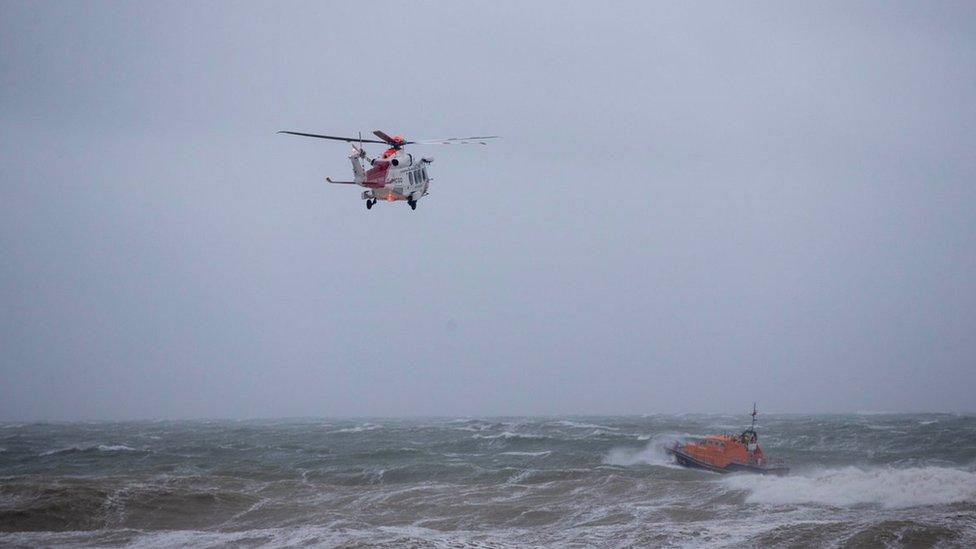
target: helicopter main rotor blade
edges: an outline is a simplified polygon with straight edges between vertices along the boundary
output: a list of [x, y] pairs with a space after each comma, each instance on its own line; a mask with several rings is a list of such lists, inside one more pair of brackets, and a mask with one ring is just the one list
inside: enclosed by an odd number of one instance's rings
[[407, 141], [406, 144], [433, 145], [471, 144], [487, 145], [484, 140], [501, 138], [499, 136], [482, 136], [478, 137], [451, 138], [413, 141]]
[[385, 144], [388, 142], [375, 140], [334, 136], [288, 131], [279, 131], [278, 134], [287, 134], [333, 140], [343, 141], [351, 143], [362, 142]]
[[385, 144], [398, 148], [408, 144], [429, 145], [476, 144], [486, 145], [485, 140], [501, 138], [498, 136], [455, 137], [441, 139], [421, 140], [404, 140], [398, 141], [381, 130], [375, 130], [373, 133], [382, 140], [364, 139], [360, 136], [355, 138], [338, 136], [333, 136], [300, 132], [288, 131], [283, 130], [277, 133], [348, 142], [355, 145], [355, 143], [368, 143]]
[[373, 130], [373, 134], [381, 138], [386, 144], [393, 145], [398, 145], [398, 142], [390, 136], [384, 132], [380, 130]]

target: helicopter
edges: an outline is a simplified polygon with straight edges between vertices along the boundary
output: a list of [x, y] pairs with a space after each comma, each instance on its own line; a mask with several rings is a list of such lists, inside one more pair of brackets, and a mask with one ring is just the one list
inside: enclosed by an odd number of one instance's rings
[[[431, 179], [427, 172], [427, 166], [433, 162], [432, 157], [422, 157], [416, 160], [411, 154], [403, 150], [406, 145], [421, 145], [486, 144], [485, 140], [498, 138], [498, 136], [489, 136], [427, 140], [407, 140], [401, 135], [390, 135], [378, 129], [372, 133], [381, 140], [363, 139], [361, 132], [357, 138], [324, 135], [282, 130], [277, 133], [332, 140], [345, 141], [351, 145], [353, 151], [349, 156], [352, 166], [354, 177], [352, 181], [339, 181], [326, 177], [327, 183], [356, 185], [367, 188], [362, 193], [361, 198], [366, 201], [367, 211], [379, 201], [393, 202], [402, 200], [407, 202], [411, 209], [415, 210], [420, 199], [428, 194]], [[363, 143], [374, 143], [387, 145], [387, 149], [377, 158], [369, 158], [363, 147]], [[370, 166], [367, 170], [363, 164], [363, 160]]]

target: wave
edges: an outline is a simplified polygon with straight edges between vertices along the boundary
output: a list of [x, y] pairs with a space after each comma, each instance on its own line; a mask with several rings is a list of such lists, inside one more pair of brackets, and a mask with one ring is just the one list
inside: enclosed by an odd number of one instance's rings
[[942, 505], [965, 502], [976, 502], [976, 472], [943, 467], [928, 466], [899, 469], [891, 468], [867, 469], [852, 467], [822, 470], [805, 474], [782, 477], [758, 477], [747, 475], [736, 475], [723, 479], [724, 483], [732, 488], [749, 491], [745, 502], [773, 505], [788, 504], [809, 504], [836, 507], [849, 507], [861, 505], [877, 505], [889, 509]]
[[605, 430], [616, 431], [621, 428], [615, 427], [605, 426], [596, 424], [576, 422], [567, 420], [563, 420], [555, 422], [556, 425], [573, 428], [584, 429], [601, 429]]
[[503, 432], [491, 435], [484, 435], [478, 434], [472, 435], [472, 438], [489, 439], [544, 439], [549, 437], [542, 435], [526, 433], [516, 433], [508, 431], [503, 431]]
[[348, 433], [356, 433], [374, 430], [382, 428], [382, 425], [380, 425], [369, 423], [364, 424], [359, 426], [348, 428], [339, 429], [331, 432], [331, 434]]
[[507, 482], [510, 484], [543, 484], [560, 481], [575, 480], [586, 476], [591, 470], [578, 468], [568, 468], [566, 469], [525, 469], [509, 477]]
[[673, 461], [672, 457], [667, 453], [666, 448], [672, 445], [677, 440], [691, 435], [667, 434], [652, 436], [644, 448], [620, 447], [611, 449], [603, 460], [605, 464], [621, 466], [629, 466], [644, 464], [671, 467], [678, 467]]
[[385, 525], [372, 528], [335, 521], [324, 525], [304, 525], [262, 528], [232, 531], [182, 530], [142, 530], [134, 529], [95, 531], [37, 532], [0, 532], [0, 546], [124, 546], [136, 548], [181, 547], [235, 547], [239, 546], [286, 547], [322, 546], [327, 547], [373, 547], [432, 547], [443, 548], [466, 547], [519, 547], [525, 545], [511, 539], [516, 534], [504, 532], [488, 536], [488, 542], [471, 542], [473, 531], [443, 531], [416, 525]]
[[146, 452], [149, 450], [142, 450], [123, 445], [107, 445], [97, 444], [99, 445], [77, 446], [73, 446], [45, 451], [40, 453], [39, 456], [43, 457], [63, 454], [98, 451], [101, 452]]
[[455, 426], [451, 429], [463, 431], [478, 432], [487, 430], [495, 428], [495, 426], [491, 424], [483, 423], [475, 423], [461, 426]]
[[98, 445], [96, 448], [97, 450], [105, 452], [124, 451], [128, 451], [137, 452], [141, 450], [124, 445]]
[[502, 452], [498, 455], [520, 456], [533, 457], [540, 457], [549, 455], [552, 451], [527, 452], [521, 452], [514, 451], [510, 452]]

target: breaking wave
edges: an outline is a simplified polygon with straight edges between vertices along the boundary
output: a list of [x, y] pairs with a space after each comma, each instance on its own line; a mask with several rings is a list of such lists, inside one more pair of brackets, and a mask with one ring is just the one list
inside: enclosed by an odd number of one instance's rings
[[123, 445], [106, 445], [98, 444], [100, 445], [74, 446], [50, 450], [42, 452], [39, 455], [43, 457], [63, 454], [83, 452], [91, 452], [95, 451], [102, 452], [142, 452], [146, 451]]
[[589, 423], [580, 422], [576, 422], [568, 420], [555, 421], [555, 425], [572, 428], [583, 429], [599, 429], [611, 431], [617, 431], [621, 429], [618, 427], [613, 427]]
[[810, 504], [837, 507], [850, 507], [862, 505], [876, 505], [889, 509], [929, 506], [967, 502], [976, 503], [976, 472], [950, 468], [929, 466], [899, 469], [893, 468], [864, 469], [855, 467], [822, 470], [804, 474], [781, 477], [758, 477], [742, 475], [731, 476], [722, 480], [730, 487], [748, 491], [746, 502], [772, 505], [795, 504]]
[[508, 431], [503, 431], [503, 432], [491, 435], [484, 435], [478, 434], [472, 435], [472, 438], [486, 439], [490, 440], [497, 439], [521, 439], [534, 440], [550, 438], [548, 436], [528, 433], [516, 433]]
[[346, 428], [339, 429], [332, 432], [334, 434], [340, 434], [357, 433], [374, 430], [382, 428], [382, 426], [377, 424], [369, 423], [363, 423], [365, 424], [354, 427]]
[[673, 458], [667, 453], [666, 448], [685, 435], [669, 434], [653, 436], [643, 448], [621, 447], [613, 448], [604, 458], [604, 464], [623, 466], [631, 466], [641, 464], [664, 466], [678, 466], [673, 463]]

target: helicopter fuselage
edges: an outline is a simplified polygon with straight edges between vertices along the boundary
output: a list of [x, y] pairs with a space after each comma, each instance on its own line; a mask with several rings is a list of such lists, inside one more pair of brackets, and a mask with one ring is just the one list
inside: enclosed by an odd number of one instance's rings
[[381, 158], [371, 161], [371, 167], [365, 171], [359, 154], [350, 157], [353, 167], [355, 183], [368, 189], [362, 193], [362, 199], [369, 201], [396, 201], [405, 200], [413, 204], [427, 194], [430, 182], [426, 168], [433, 160], [425, 157], [416, 162], [410, 153], [389, 150]]

